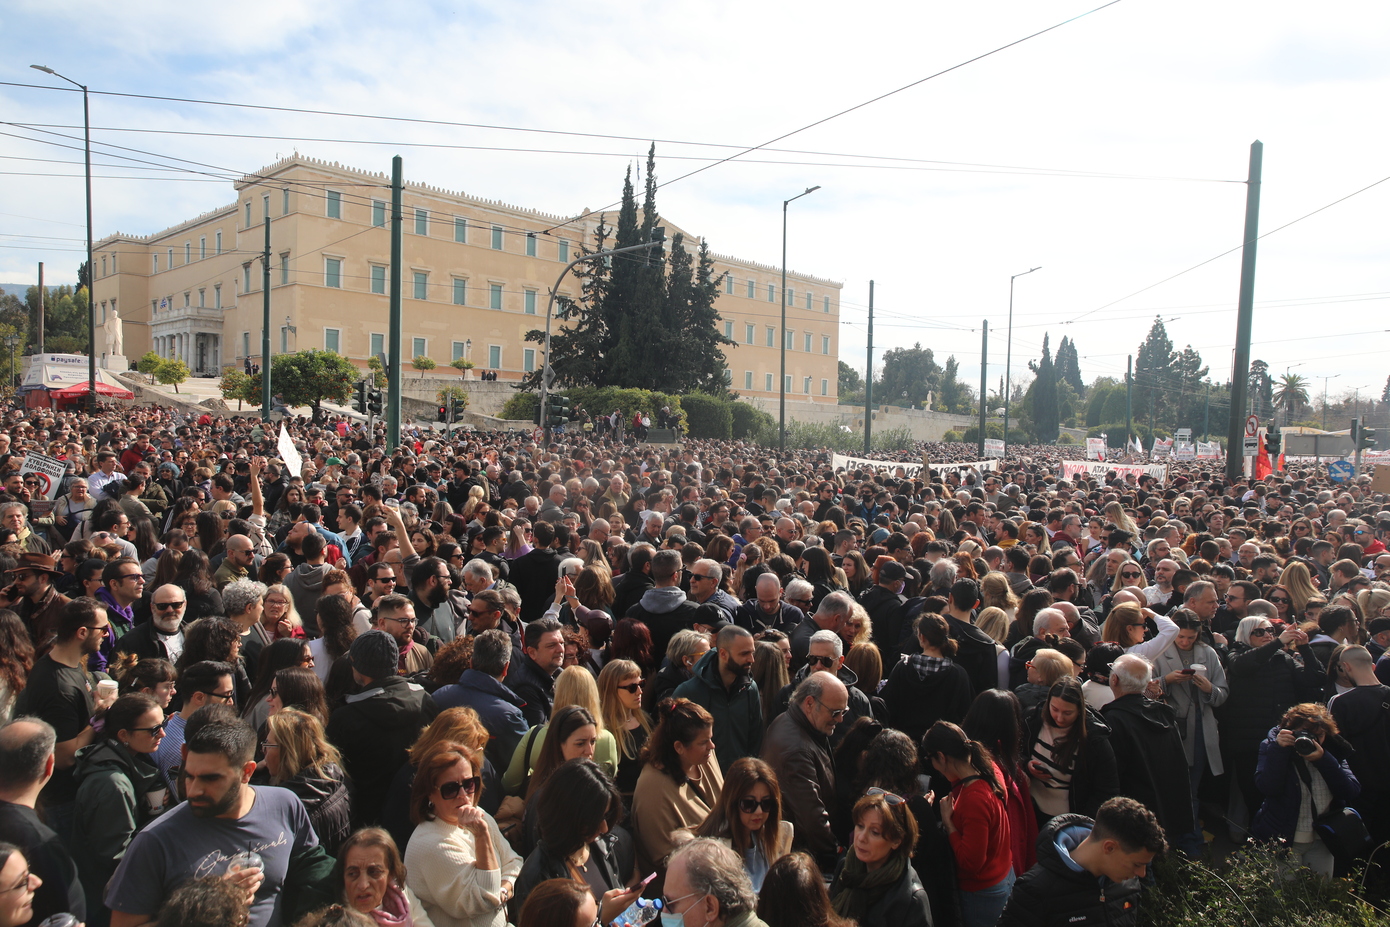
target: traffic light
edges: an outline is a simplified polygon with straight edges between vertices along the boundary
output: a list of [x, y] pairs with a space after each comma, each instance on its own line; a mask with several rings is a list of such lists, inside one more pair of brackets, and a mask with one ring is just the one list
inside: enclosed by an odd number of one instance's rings
[[437, 408], [437, 421], [443, 423], [448, 421], [447, 414], [447, 406], [442, 405]]
[[1375, 450], [1378, 445], [1378, 438], [1376, 430], [1364, 426], [1364, 424], [1360, 427], [1359, 441], [1356, 446], [1359, 450]]
[[384, 406], [383, 391], [378, 388], [370, 388], [367, 394], [366, 409], [368, 413], [375, 416], [381, 416]]
[[1276, 457], [1281, 453], [1282, 440], [1282, 436], [1277, 424], [1269, 428], [1266, 434], [1266, 448], [1271, 457]]
[[547, 412], [548, 423], [551, 427], [567, 424], [572, 410], [571, 400], [567, 397], [557, 394], [549, 397]]
[[1349, 435], [1351, 439], [1354, 448], [1359, 448], [1361, 438], [1360, 434], [1361, 430], [1361, 420], [1359, 416], [1351, 420]]
[[366, 414], [367, 410], [367, 386], [365, 381], [358, 381], [355, 386], [355, 398], [353, 407], [355, 411], [361, 414]]
[[452, 422], [459, 422], [467, 406], [467, 400], [462, 397], [456, 397], [452, 399]]

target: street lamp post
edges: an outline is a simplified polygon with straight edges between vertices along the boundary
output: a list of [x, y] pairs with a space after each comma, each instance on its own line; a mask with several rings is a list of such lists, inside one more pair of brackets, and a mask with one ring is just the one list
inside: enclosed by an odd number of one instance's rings
[[87, 232], [86, 247], [88, 274], [88, 312], [89, 358], [88, 368], [89, 376], [89, 408], [95, 412], [97, 401], [95, 350], [95, 328], [93, 238], [91, 153], [89, 103], [88, 87], [60, 74], [49, 67], [41, 65], [31, 65], [31, 67], [79, 87], [83, 95], [85, 168], [86, 220]]
[[8, 385], [13, 389], [14, 386], [16, 366], [15, 359], [15, 351], [20, 339], [16, 333], [11, 333], [4, 339], [10, 350], [9, 379]]
[[779, 451], [785, 451], [786, 413], [786, 324], [787, 302], [786, 272], [787, 258], [787, 219], [788, 205], [793, 201], [820, 189], [819, 184], [805, 189], [802, 193], [783, 201], [782, 267], [780, 300], [781, 304], [780, 325], [778, 336], [780, 342], [779, 387]]
[[1004, 386], [1004, 416], [1003, 433], [1004, 459], [1007, 459], [1008, 445], [1009, 400], [1011, 395], [1011, 349], [1014, 283], [1018, 276], [1023, 276], [1039, 270], [1041, 266], [1010, 276], [1010, 290], [1008, 324], [1008, 331], [1006, 341], [1006, 372]]
[[1322, 429], [1325, 433], [1327, 424], [1327, 398], [1328, 382], [1333, 378], [1339, 378], [1341, 374], [1318, 376], [1324, 380], [1323, 412]]
[[[1298, 367], [1303, 366], [1305, 362], [1301, 362], [1296, 364], [1286, 365], [1285, 384], [1286, 390], [1289, 379], [1291, 370]], [[1290, 410], [1286, 407], [1285, 411], [1286, 415], [1286, 420], [1283, 424], [1286, 426], [1291, 424], [1292, 414]]]

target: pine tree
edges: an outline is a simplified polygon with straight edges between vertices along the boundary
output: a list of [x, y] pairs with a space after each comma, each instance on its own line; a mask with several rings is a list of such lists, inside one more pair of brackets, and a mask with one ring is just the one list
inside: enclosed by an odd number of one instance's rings
[[[587, 261], [576, 264], [571, 273], [580, 281], [580, 298], [557, 297], [556, 322], [568, 323], [564, 328], [557, 324], [552, 326], [551, 363], [556, 376], [555, 387], [607, 385], [604, 358], [609, 334], [602, 310], [607, 289], [607, 273], [601, 261]], [[584, 255], [596, 253], [608, 247], [609, 228], [601, 220], [595, 231], [594, 248], [583, 248]], [[523, 378], [523, 388], [534, 391], [540, 389], [543, 367]], [[544, 345], [544, 333], [541, 329], [527, 331], [526, 341]]]
[[1058, 379], [1069, 383], [1078, 396], [1085, 395], [1085, 386], [1079, 370], [1079, 356], [1074, 341], [1064, 336], [1057, 350], [1055, 358], [1055, 364], [1058, 370]]
[[1144, 342], [1140, 345], [1135, 359], [1134, 376], [1134, 417], [1138, 419], [1147, 415], [1151, 422], [1160, 418], [1168, 406], [1169, 388], [1177, 385], [1172, 381], [1173, 367], [1176, 356], [1162, 319], [1157, 316]]
[[1032, 415], [1036, 437], [1040, 443], [1054, 443], [1059, 433], [1060, 417], [1058, 402], [1058, 372], [1051, 355], [1048, 336], [1045, 332], [1040, 362], [1030, 362], [1029, 367], [1035, 374], [1035, 379], [1029, 390], [1032, 398]]

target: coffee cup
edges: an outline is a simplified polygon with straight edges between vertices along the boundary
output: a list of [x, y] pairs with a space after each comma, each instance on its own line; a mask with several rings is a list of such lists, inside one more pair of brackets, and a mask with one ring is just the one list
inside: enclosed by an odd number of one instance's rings
[[1205, 676], [1207, 672], [1207, 668], [1206, 665], [1198, 663], [1194, 663], [1190, 665], [1190, 669], [1195, 673], [1201, 674]]

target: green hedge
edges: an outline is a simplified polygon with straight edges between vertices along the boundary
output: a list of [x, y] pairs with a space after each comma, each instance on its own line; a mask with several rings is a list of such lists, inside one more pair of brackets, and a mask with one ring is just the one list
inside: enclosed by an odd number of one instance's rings
[[[1002, 422], [986, 421], [986, 439], [1003, 439], [1003, 429]], [[979, 425], [972, 425], [961, 434], [960, 440], [969, 444], [979, 444]]]
[[733, 415], [731, 403], [705, 394], [696, 393], [682, 397], [681, 406], [686, 414], [686, 423], [687, 433], [691, 438], [728, 440], [732, 437], [733, 427]]
[[949, 430], [942, 436], [942, 441], [945, 443], [958, 443], [963, 441], [963, 436], [961, 432], [954, 430]]
[[517, 391], [508, 398], [501, 412], [501, 419], [515, 421], [533, 421], [539, 405], [539, 396], [535, 393]]
[[730, 403], [732, 418], [732, 437], [737, 440], [751, 439], [762, 429], [775, 424], [775, 419], [769, 414], [760, 410], [748, 403], [738, 401]]

